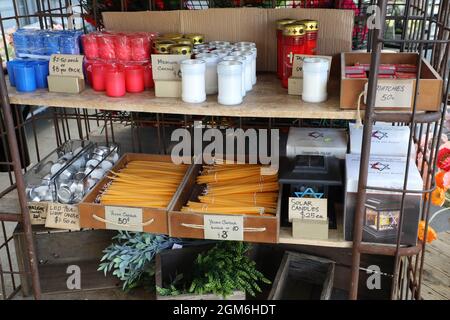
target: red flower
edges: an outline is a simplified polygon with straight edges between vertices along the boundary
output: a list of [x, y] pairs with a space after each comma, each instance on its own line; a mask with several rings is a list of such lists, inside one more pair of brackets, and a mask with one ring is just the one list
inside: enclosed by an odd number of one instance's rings
[[443, 149], [439, 150], [437, 158], [437, 166], [441, 169], [445, 171], [449, 171], [450, 169], [450, 149], [448, 148], [441, 148]]

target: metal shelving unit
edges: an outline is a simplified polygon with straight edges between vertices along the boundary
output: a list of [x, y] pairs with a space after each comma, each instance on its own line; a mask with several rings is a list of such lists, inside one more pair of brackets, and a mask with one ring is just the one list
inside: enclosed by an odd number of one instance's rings
[[[370, 136], [373, 122], [380, 121], [407, 124], [411, 127], [410, 152], [416, 142], [425, 157], [416, 160], [427, 187], [422, 193], [425, 200], [422, 207], [422, 219], [426, 221], [425, 233], [428, 227], [430, 195], [434, 188], [433, 180], [442, 122], [445, 116], [449, 90], [448, 81], [449, 75], [448, 70], [450, 23], [450, 5], [447, 1], [431, 0], [406, 0], [402, 1], [372, 0], [371, 4], [377, 4], [381, 10], [381, 21], [393, 21], [402, 28], [400, 39], [386, 38], [386, 28], [379, 30], [367, 30], [368, 50], [372, 52], [372, 59], [363, 139], [357, 208], [353, 242], [344, 241], [336, 234], [336, 240], [328, 243], [302, 242], [282, 236], [279, 241], [290, 244], [327, 247], [331, 250], [342, 248], [352, 248], [352, 276], [349, 285], [350, 299], [357, 299], [361, 254], [391, 255], [395, 262], [391, 290], [391, 299], [419, 299], [426, 243], [420, 243], [414, 247], [401, 247], [398, 234], [395, 246], [379, 245], [375, 246], [362, 242], [363, 209], [367, 190], [374, 189], [367, 185], [367, 169], [370, 152]], [[47, 100], [35, 100], [31, 94], [18, 95], [6, 85], [5, 76], [0, 73], [0, 86], [2, 114], [0, 136], [6, 158], [1, 164], [9, 167], [10, 185], [0, 192], [0, 203], [17, 189], [19, 204], [1, 212], [0, 219], [4, 237], [0, 250], [7, 250], [8, 267], [4, 269], [0, 262], [0, 282], [4, 284], [3, 277], [11, 277], [14, 291], [8, 296], [3, 288], [3, 297], [12, 296], [19, 290], [16, 278], [18, 271], [14, 271], [10, 249], [12, 237], [6, 237], [5, 224], [7, 220], [23, 223], [34, 296], [38, 300], [41, 296], [38, 265], [26, 200], [24, 183], [22, 174], [26, 163], [26, 137], [23, 131], [25, 127], [32, 128], [34, 138], [30, 142], [35, 145], [37, 162], [41, 158], [36, 123], [42, 120], [52, 121], [55, 127], [56, 144], [59, 145], [72, 137], [89, 138], [90, 122], [104, 126], [105, 140], [115, 141], [114, 123], [125, 122], [130, 125], [133, 149], [141, 150], [141, 127], [149, 126], [157, 129], [158, 145], [161, 152], [166, 152], [165, 138], [167, 126], [178, 125], [188, 127], [195, 117], [200, 116], [214, 124], [220, 116], [226, 119], [234, 115], [220, 112], [209, 114], [193, 110], [181, 115], [178, 111], [164, 112], [167, 105], [175, 101], [159, 102], [155, 100], [140, 105], [135, 103], [129, 112], [120, 112], [124, 101], [111, 104], [103, 97], [97, 101], [91, 97], [74, 105], [60, 99], [58, 103], [50, 103], [56, 98], [49, 93], [45, 95]], [[418, 113], [415, 106], [410, 113], [379, 112], [374, 109], [374, 95], [377, 82], [377, 72], [383, 47], [396, 48], [400, 51], [418, 52], [422, 56], [427, 57], [445, 81], [440, 112]], [[53, 7], [47, 1], [35, 0], [39, 10], [31, 15], [20, 15], [16, 9], [14, 17], [0, 17], [3, 43], [6, 47], [6, 35], [3, 25], [4, 21], [14, 19], [20, 26], [20, 18], [35, 17], [41, 28], [50, 28], [59, 20], [63, 28], [73, 26], [77, 10], [82, 15], [86, 14], [85, 8], [74, 1], [66, 0]], [[302, 116], [289, 109], [284, 116], [248, 113], [243, 105], [240, 117], [235, 119], [235, 124], [250, 126], [258, 120], [241, 117], [261, 117], [260, 121], [266, 127], [282, 126], [282, 118], [295, 118], [299, 125], [303, 124]], [[337, 105], [330, 105], [333, 114], [318, 115], [310, 114], [307, 118], [354, 119], [356, 112], [339, 110]], [[50, 115], [39, 116], [33, 113], [27, 119], [19, 112], [21, 104], [34, 111], [41, 105], [52, 106]], [[217, 1], [171, 1], [178, 4], [176, 8], [185, 8], [203, 9], [204, 2], [208, 3], [208, 7], [219, 6]], [[403, 190], [384, 190], [402, 194], [400, 226], [403, 219], [403, 206], [405, 195], [411, 191], [406, 189], [408, 178], [406, 174]], [[388, 8], [397, 4], [403, 8], [398, 14], [387, 13]], [[367, 1], [360, 0], [354, 3], [361, 10], [367, 9]], [[276, 1], [262, 1], [261, 7], [277, 7]], [[148, 1], [149, 9], [158, 10], [158, 1]], [[77, 121], [77, 133], [70, 130], [69, 121]], [[363, 24], [367, 16], [361, 13], [356, 19]], [[245, 1], [233, 2], [230, 6], [246, 6]], [[93, 22], [98, 20], [98, 11], [93, 8]], [[128, 9], [121, 0], [120, 10], [124, 11]], [[415, 98], [421, 82], [416, 81]], [[420, 145], [429, 146], [429, 150], [425, 150]], [[83, 19], [82, 28], [88, 29]], [[418, 75], [422, 67], [419, 63]], [[86, 91], [87, 96], [93, 92]], [[89, 1], [95, 5], [97, 1]]]

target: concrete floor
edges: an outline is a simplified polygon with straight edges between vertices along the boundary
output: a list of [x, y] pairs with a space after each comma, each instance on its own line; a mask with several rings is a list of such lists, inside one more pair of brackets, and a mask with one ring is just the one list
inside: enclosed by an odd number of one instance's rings
[[[444, 230], [438, 228], [441, 233], [439, 233], [439, 239], [427, 248], [422, 294], [425, 299], [450, 299], [450, 275], [448, 271], [448, 265], [450, 265], [450, 234]], [[56, 140], [54, 124], [53, 120], [47, 119], [36, 122], [36, 130], [41, 158], [51, 152], [56, 146]], [[121, 147], [121, 152], [130, 152], [135, 151], [130, 143], [131, 133], [130, 127], [125, 127], [119, 124], [114, 126], [115, 138]], [[143, 129], [141, 137], [142, 152], [157, 153], [158, 146], [154, 139], [150, 138], [156, 136], [154, 129]], [[5, 298], [2, 294], [2, 287], [4, 287], [7, 296], [13, 292], [13, 281], [17, 287], [20, 282], [19, 277], [15, 274], [14, 279], [8, 274], [0, 275], [0, 300]], [[37, 162], [36, 149], [31, 126], [26, 129], [30, 159], [30, 167]], [[101, 126], [99, 127], [95, 121], [90, 121], [91, 131], [90, 139], [99, 142], [104, 141], [104, 134]], [[0, 247], [6, 238], [11, 236], [17, 224], [10, 222], [6, 222], [4, 231], [0, 229]], [[10, 270], [7, 248], [0, 248], [0, 270]], [[8, 248], [13, 272], [18, 270], [14, 245], [10, 240]], [[0, 190], [4, 190], [11, 183], [7, 173], [0, 173]], [[77, 124], [75, 120], [68, 120], [71, 133], [73, 138], [77, 137]], [[17, 198], [13, 191], [5, 197]], [[23, 299], [20, 293], [15, 298]], [[49, 110], [45, 110], [44, 113], [49, 114]]]

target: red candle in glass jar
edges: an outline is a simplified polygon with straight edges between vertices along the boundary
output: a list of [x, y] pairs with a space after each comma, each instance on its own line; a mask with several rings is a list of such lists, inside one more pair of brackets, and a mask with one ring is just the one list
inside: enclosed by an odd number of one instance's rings
[[293, 19], [280, 19], [282, 20], [277, 20], [276, 25], [277, 23], [277, 30], [276, 34], [277, 38], [277, 74], [278, 78], [282, 79], [282, 68], [283, 62], [282, 64], [283, 59], [282, 50], [282, 44], [283, 30], [285, 25], [290, 24], [295, 22], [295, 20]]
[[87, 59], [97, 59], [99, 56], [97, 40], [97, 34], [95, 33], [92, 33], [88, 34], [82, 35], [81, 39], [83, 51]]
[[315, 20], [303, 20], [301, 21], [305, 26], [305, 32], [306, 30], [305, 39], [305, 54], [312, 55], [316, 55], [317, 53], [317, 49], [318, 27], [318, 22]]
[[93, 62], [85, 60], [84, 65], [84, 72], [86, 80], [86, 81], [88, 84], [88, 85], [92, 86], [92, 68]]
[[143, 65], [144, 71], [144, 86], [146, 89], [153, 88], [154, 86], [153, 76], [152, 73], [152, 67], [151, 63], [149, 63]]
[[116, 59], [115, 48], [115, 41], [116, 35], [103, 33], [97, 37], [98, 50], [98, 54], [101, 59], [108, 60], [112, 60]]
[[93, 90], [98, 91], [105, 91], [105, 71], [106, 65], [100, 62], [96, 62], [91, 65], [92, 73], [92, 86]]
[[105, 79], [106, 95], [112, 97], [120, 97], [125, 95], [126, 91], [125, 71], [122, 66], [112, 65], [114, 66], [108, 66], [105, 70]]
[[145, 34], [135, 34], [130, 36], [131, 56], [132, 61], [145, 61], [149, 60], [150, 56], [150, 41], [147, 35]]
[[287, 89], [288, 86], [288, 79], [292, 74], [293, 59], [295, 54], [305, 54], [305, 25], [301, 23], [294, 23], [286, 25], [283, 31], [283, 38], [282, 42], [283, 46], [282, 51], [283, 55], [282, 76], [282, 86]]
[[119, 33], [115, 35], [114, 41], [115, 55], [117, 60], [127, 62], [131, 60], [131, 48], [129, 38], [129, 36], [123, 33]]
[[141, 65], [129, 65], [125, 67], [125, 75], [126, 91], [131, 93], [135, 93], [142, 92], [144, 89], [144, 67]]

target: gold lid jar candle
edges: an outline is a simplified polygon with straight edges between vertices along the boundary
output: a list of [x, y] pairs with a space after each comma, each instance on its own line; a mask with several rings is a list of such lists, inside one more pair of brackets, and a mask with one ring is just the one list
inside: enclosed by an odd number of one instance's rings
[[170, 54], [176, 54], [180, 55], [191, 56], [192, 50], [192, 45], [178, 44], [177, 44], [169, 47], [169, 50]]
[[282, 86], [287, 89], [288, 85], [288, 79], [292, 74], [293, 60], [295, 54], [304, 54], [305, 52], [304, 41], [305, 43], [305, 26], [301, 23], [296, 22], [296, 23], [285, 25], [283, 32], [282, 47], [283, 53]]
[[182, 101], [189, 103], [200, 103], [206, 100], [205, 83], [206, 61], [199, 59], [188, 59], [181, 61], [180, 66], [182, 78]]
[[225, 105], [236, 105], [242, 103], [243, 98], [241, 90], [242, 90], [242, 71], [243, 65], [241, 61], [236, 61], [231, 60], [231, 61], [220, 61], [217, 67], [218, 79], [218, 103]]
[[192, 41], [189, 39], [185, 38], [181, 38], [179, 39], [175, 39], [176, 44], [188, 45], [193, 46]]
[[293, 19], [285, 18], [286, 19], [281, 19], [276, 21], [277, 31], [276, 30], [277, 42], [277, 74], [278, 78], [282, 79], [282, 70], [283, 62], [282, 64], [283, 59], [282, 50], [282, 46], [283, 30], [285, 25], [294, 23], [297, 20]]
[[306, 32], [305, 37], [305, 54], [312, 55], [316, 55], [317, 53], [317, 49], [318, 27], [318, 21], [316, 20], [302, 20], [298, 22], [304, 23]]
[[168, 54], [169, 52], [169, 48], [174, 45], [176, 44], [173, 40], [163, 39], [159, 39], [154, 42], [154, 53], [159, 54]]
[[213, 53], [200, 53], [196, 55], [196, 59], [200, 59], [205, 61], [206, 65], [205, 82], [206, 95], [215, 94], [218, 92], [218, 84], [217, 65], [219, 61], [219, 56]]
[[185, 37], [186, 38], [191, 40], [191, 42], [194, 46], [204, 44], [204, 35], [200, 34], [190, 33], [191, 34], [186, 34]]

